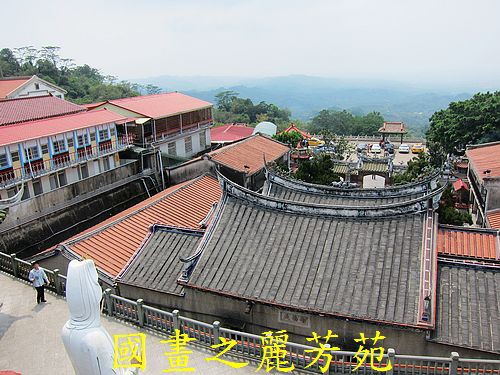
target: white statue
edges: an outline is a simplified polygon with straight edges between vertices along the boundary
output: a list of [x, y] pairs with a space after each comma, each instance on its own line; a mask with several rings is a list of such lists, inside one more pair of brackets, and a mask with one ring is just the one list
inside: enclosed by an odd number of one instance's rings
[[98, 276], [93, 260], [78, 261], [74, 260], [69, 263], [66, 286], [66, 298], [70, 313], [70, 318], [62, 329], [62, 339], [67, 352], [71, 360], [76, 375], [114, 375], [119, 374], [128, 375], [137, 374], [136, 371], [125, 369], [113, 369], [114, 359], [114, 353], [113, 342], [110, 336], [101, 324], [100, 319], [100, 302], [102, 295], [102, 290], [98, 283]]

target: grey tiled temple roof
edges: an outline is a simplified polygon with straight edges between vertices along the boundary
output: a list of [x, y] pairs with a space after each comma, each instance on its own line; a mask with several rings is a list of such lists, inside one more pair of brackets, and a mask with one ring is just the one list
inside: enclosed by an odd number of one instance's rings
[[300, 191], [272, 182], [268, 195], [274, 197], [281, 199], [307, 203], [335, 205], [356, 206], [375, 206], [406, 201], [422, 196], [424, 194], [414, 194], [405, 196], [373, 197], [352, 197], [330, 194]]
[[184, 265], [180, 258], [187, 258], [193, 254], [198, 246], [204, 232], [199, 231], [160, 226], [154, 226], [153, 231], [147, 241], [142, 247], [124, 271], [119, 277], [119, 282], [139, 287], [177, 295], [183, 295], [183, 287], [176, 282], [181, 275]]
[[496, 266], [488, 267], [465, 265], [452, 265], [445, 263], [440, 263], [438, 277], [436, 330], [433, 334], [433, 340], [441, 343], [470, 348], [491, 352], [500, 353], [500, 267]]
[[249, 192], [242, 194], [239, 187], [226, 188], [222, 203], [200, 249], [202, 253], [188, 279], [184, 280], [186, 286], [215, 293], [299, 310], [394, 324], [416, 326], [420, 297], [419, 293], [424, 213], [418, 212], [388, 217], [364, 218], [336, 217], [313, 207], [302, 211], [268, 198]]

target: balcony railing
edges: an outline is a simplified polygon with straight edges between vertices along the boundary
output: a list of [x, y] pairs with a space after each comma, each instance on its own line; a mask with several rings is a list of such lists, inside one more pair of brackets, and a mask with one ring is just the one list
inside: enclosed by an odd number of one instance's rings
[[14, 184], [25, 179], [35, 178], [45, 174], [53, 172], [84, 161], [94, 159], [110, 153], [116, 152], [125, 148], [132, 144], [132, 135], [127, 136], [120, 136], [118, 139], [118, 145], [110, 140], [99, 143], [97, 147], [87, 146], [82, 148], [78, 148], [75, 153], [66, 152], [55, 155], [49, 160], [36, 160], [29, 163], [25, 163], [23, 167], [6, 169], [0, 171], [0, 188]]
[[[171, 129], [163, 132], [158, 132], [156, 135], [156, 141], [165, 140], [172, 138], [178, 135], [186, 133], [187, 134], [196, 130], [201, 129], [213, 123], [213, 119], [209, 119], [198, 122], [182, 126], [182, 128]], [[144, 142], [147, 144], [151, 143], [155, 141], [154, 135], [144, 136]], [[135, 137], [134, 143], [140, 143], [140, 137]]]
[[[152, 330], [162, 335], [174, 334], [176, 329], [192, 338], [196, 338], [196, 343], [212, 350], [211, 346], [220, 343], [220, 338], [237, 341], [229, 354], [257, 362], [261, 361], [263, 354], [262, 337], [257, 335], [221, 327], [219, 322], [208, 323], [181, 316], [178, 310], [170, 312], [145, 305], [142, 299], [135, 301], [112, 294], [108, 288], [104, 293], [105, 309], [107, 315], [140, 327]], [[500, 375], [500, 360], [474, 359], [461, 358], [456, 352], [451, 353], [450, 357], [440, 357], [405, 355], [396, 354], [395, 349], [388, 349], [378, 364], [384, 366], [390, 360], [393, 369], [382, 372], [387, 374], [436, 375]], [[332, 357], [329, 367], [324, 374], [363, 374], [378, 375], [382, 373], [372, 368], [369, 359], [355, 371], [359, 357], [356, 352], [340, 351], [327, 351]], [[324, 358], [310, 365], [315, 360], [314, 347], [291, 342], [287, 342], [286, 347], [286, 360], [294, 365], [297, 370], [304, 370], [307, 366], [307, 371], [313, 373], [322, 373], [320, 368], [325, 365]], [[15, 254], [9, 255], [0, 252], [0, 270], [11, 274], [20, 279], [27, 280], [31, 264], [15, 257]], [[66, 277], [59, 274], [59, 270], [45, 270], [50, 283], [48, 289], [60, 295], [65, 296]]]

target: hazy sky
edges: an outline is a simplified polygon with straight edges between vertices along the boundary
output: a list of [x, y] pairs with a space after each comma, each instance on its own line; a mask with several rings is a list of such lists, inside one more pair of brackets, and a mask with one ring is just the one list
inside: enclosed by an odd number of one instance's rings
[[73, 58], [77, 64], [85, 63], [98, 68], [104, 73], [127, 79], [163, 75], [269, 76], [295, 74], [303, 74], [343, 78], [382, 79], [418, 83], [470, 84], [500, 88], [500, 0], [310, 0], [306, 1], [282, 0], [97, 0], [76, 1], [2, 0], [1, 5], [7, 16], [0, 23], [1, 47], [56, 45], [62, 47], [61, 55]]

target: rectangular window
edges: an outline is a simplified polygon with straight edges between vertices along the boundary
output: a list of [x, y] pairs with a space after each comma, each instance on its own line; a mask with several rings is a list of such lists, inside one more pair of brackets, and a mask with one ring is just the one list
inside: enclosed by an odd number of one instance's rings
[[105, 141], [110, 139], [107, 128], [103, 130], [99, 130], [99, 142]]
[[111, 137], [112, 136], [116, 135], [115, 134], [115, 129], [113, 126], [110, 130]]
[[46, 144], [42, 144], [41, 146], [42, 154], [48, 154], [48, 145]]
[[91, 141], [95, 141], [96, 139], [95, 133], [90, 133], [90, 139]]
[[53, 141], [53, 145], [54, 153], [55, 154], [61, 153], [66, 151], [65, 141], [63, 140], [59, 140], [57, 141]]
[[200, 140], [200, 149], [203, 150], [206, 148], [206, 131], [204, 131], [199, 134]]
[[49, 176], [50, 188], [52, 190], [57, 189], [59, 186], [57, 176], [57, 174], [52, 174]]
[[7, 154], [0, 154], [0, 169], [4, 168], [9, 167], [9, 163], [8, 159]]
[[7, 194], [8, 198], [14, 197], [17, 192], [17, 187], [13, 187], [8, 189], [7, 190]]
[[81, 180], [89, 177], [88, 167], [87, 163], [82, 163], [84, 164], [80, 164], [78, 169], [79, 179]]
[[175, 156], [177, 155], [176, 150], [176, 142], [172, 142], [168, 143], [168, 154], [171, 155]]
[[11, 154], [12, 162], [16, 162], [19, 161], [19, 155], [18, 151], [15, 151], [11, 152]]
[[69, 148], [74, 146], [73, 139], [74, 138], [70, 137], [67, 139], [68, 147]]
[[77, 136], [77, 147], [82, 148], [80, 147], [85, 147], [86, 145], [90, 145], [90, 141], [87, 133], [80, 135]]
[[61, 187], [67, 185], [67, 180], [65, 171], [64, 170], [57, 173], [59, 182], [59, 186]]
[[103, 165], [104, 171], [106, 171], [110, 170], [110, 164], [109, 157], [104, 157], [103, 160]]
[[27, 160], [31, 161], [39, 159], [40, 157], [38, 146], [31, 146], [33, 147], [26, 148], [25, 151], [25, 155]]
[[35, 83], [34, 86], [35, 84], [35, 89], [38, 90], [40, 89], [39, 84], [40, 83]]
[[23, 194], [21, 200], [25, 200], [30, 198], [30, 196], [29, 187], [27, 183], [25, 183], [24, 188]]
[[185, 150], [186, 154], [188, 154], [192, 152], [192, 138], [193, 137], [189, 136], [185, 138]]
[[43, 189], [42, 184], [40, 179], [39, 178], [37, 179], [32, 180], [34, 195], [37, 196], [43, 193]]

